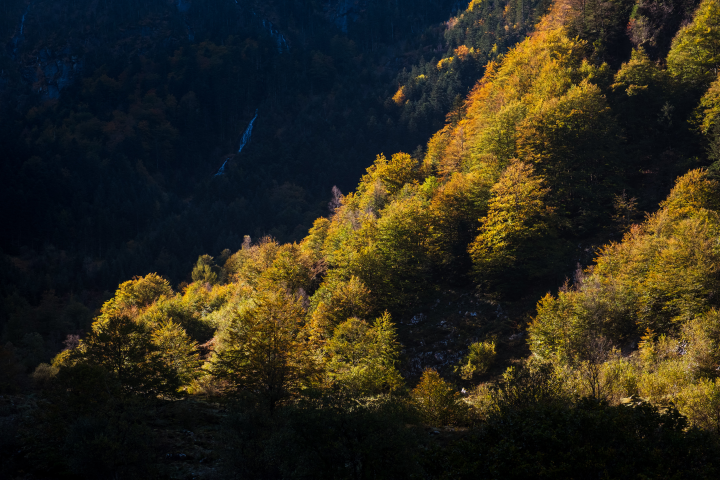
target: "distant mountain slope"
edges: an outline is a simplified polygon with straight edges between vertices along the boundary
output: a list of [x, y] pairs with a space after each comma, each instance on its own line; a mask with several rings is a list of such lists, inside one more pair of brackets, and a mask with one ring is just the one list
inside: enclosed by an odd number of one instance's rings
[[[4, 2], [0, 36], [4, 49], [0, 58], [0, 141], [4, 147], [0, 176], [1, 222], [12, 227], [0, 231], [0, 247], [5, 258], [0, 269], [0, 293], [5, 300], [0, 323], [41, 307], [46, 300], [74, 306], [71, 296], [90, 306], [123, 279], [155, 270], [176, 282], [186, 280], [193, 261], [200, 253], [239, 249], [247, 233], [257, 240], [268, 233], [282, 241], [303, 238], [317, 216], [326, 215], [333, 184], [347, 192], [379, 151], [415, 150], [445, 117], [447, 101], [440, 101], [425, 115], [424, 129], [411, 129], [393, 100], [399, 72], [425, 57], [453, 50], [444, 35], [448, 18], [467, 7], [449, 1], [261, 2], [235, 0], [116, 2], [34, 0]], [[505, 1], [488, 7], [495, 15], [504, 8]], [[481, 26], [473, 23], [463, 27], [466, 36]]]
[[[75, 260], [103, 266], [82, 272], [75, 266], [65, 265], [73, 278], [52, 285], [62, 290], [88, 282], [109, 286], [125, 275], [156, 269], [174, 277], [181, 275], [177, 260], [204, 251], [239, 247], [243, 235], [268, 233], [284, 239], [302, 237], [315, 216], [322, 214], [332, 185], [348, 188], [378, 150], [409, 147], [385, 128], [390, 119], [383, 112], [383, 95], [399, 67], [392, 59], [403, 51], [411, 62], [428, 25], [448, 19], [453, 2], [354, 2], [343, 26], [339, 26], [337, 4], [312, 2], [256, 2], [231, 0], [122, 2], [34, 2], [7, 2], [3, 7], [0, 103], [3, 121], [3, 201], [12, 207], [3, 212], [3, 221], [15, 226], [2, 234], [2, 249], [14, 255], [40, 255], [47, 246], [64, 251]], [[228, 161], [225, 179], [212, 176], [237, 149], [245, 128], [257, 109], [259, 113], [252, 140], [241, 156]], [[185, 240], [173, 245], [178, 234]]]

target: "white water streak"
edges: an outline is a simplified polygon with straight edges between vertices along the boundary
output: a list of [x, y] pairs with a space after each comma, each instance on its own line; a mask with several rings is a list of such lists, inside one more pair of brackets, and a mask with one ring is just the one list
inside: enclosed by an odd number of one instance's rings
[[[255, 120], [257, 119], [258, 114], [258, 110], [257, 108], [255, 114], [244, 132], [239, 145], [238, 154], [240, 154], [243, 149], [247, 144], [250, 140]], [[228, 162], [232, 157], [226, 159], [224, 163], [213, 177], [221, 176], [226, 173], [226, 167]]]
[[225, 161], [218, 171], [214, 176], [215, 177], [223, 175], [226, 173], [225, 170], [227, 163], [229, 159], [226, 159]]
[[241, 152], [250, 139], [252, 133], [254, 121], [255, 121], [258, 115], [258, 110], [256, 109], [255, 115], [252, 120], [251, 120], [242, 137], [240, 145], [238, 150], [238, 154]]

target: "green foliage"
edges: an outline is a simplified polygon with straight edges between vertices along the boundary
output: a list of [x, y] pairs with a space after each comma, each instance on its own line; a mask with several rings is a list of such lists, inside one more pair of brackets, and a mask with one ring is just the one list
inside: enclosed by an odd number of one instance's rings
[[209, 255], [201, 255], [192, 271], [191, 277], [194, 282], [202, 282], [214, 285], [218, 280], [218, 269], [213, 260], [213, 257]]
[[315, 272], [312, 264], [304, 255], [300, 247], [296, 244], [289, 244], [280, 247], [272, 264], [264, 273], [263, 277], [268, 279], [276, 285], [280, 286], [290, 292], [298, 292], [301, 290], [307, 293], [312, 293], [317, 286], [318, 281], [315, 276]]
[[[62, 449], [37, 440], [37, 450], [64, 472], [86, 477], [131, 476], [143, 466], [147, 421], [137, 410], [187, 394], [212, 396], [234, 410], [227, 432], [226, 473], [254, 478], [554, 478], [676, 476], [683, 461], [697, 477], [712, 476], [717, 439], [691, 427], [718, 431], [718, 279], [718, 182], [709, 171], [695, 168], [680, 178], [659, 209], [640, 225], [632, 225], [644, 210], [654, 209], [676, 172], [702, 160], [688, 121], [694, 106], [712, 60], [712, 2], [703, 3], [693, 23], [679, 32], [665, 70], [658, 56], [668, 32], [643, 30], [653, 18], [644, 0], [631, 12], [630, 2], [558, 2], [529, 38], [508, 51], [509, 40], [525, 33], [544, 3], [474, 2], [447, 26], [448, 54], [413, 71], [386, 105], [381, 128], [377, 111], [347, 117], [347, 124], [368, 123], [352, 137], [369, 145], [362, 133], [378, 128], [391, 137], [398, 114], [408, 126], [453, 97], [447, 123], [422, 150], [377, 157], [353, 192], [343, 195], [334, 188], [330, 217], [316, 220], [303, 242], [284, 244], [267, 235], [254, 244], [247, 235], [236, 254], [200, 255], [191, 273], [193, 283], [174, 292], [168, 281], [154, 273], [122, 283], [81, 342], [35, 369], [34, 384], [47, 399], [32, 436], [62, 440]], [[297, 239], [309, 223], [303, 190], [281, 179], [317, 172], [304, 166], [292, 129], [279, 128], [309, 105], [323, 105], [324, 135], [339, 143], [347, 141], [332, 114], [347, 89], [357, 101], [373, 97], [348, 88], [374, 71], [362, 56], [401, 55], [376, 44], [388, 32], [370, 31], [370, 47], [358, 47], [339, 35], [320, 47], [308, 32], [325, 23], [312, 15], [283, 31], [302, 28], [283, 60], [252, 38], [184, 45], [164, 64], [143, 57], [158, 78], [136, 65], [125, 71], [110, 64], [79, 85], [80, 97], [113, 104], [87, 113], [65, 104], [52, 122], [42, 122], [51, 105], [26, 113], [28, 151], [53, 151], [56, 132], [66, 152], [74, 141], [103, 171], [121, 142], [135, 145], [135, 170], [158, 200], [156, 211], [135, 219], [138, 236], [148, 218], [169, 218], [158, 230], [174, 234], [124, 244], [135, 257], [148, 256], [145, 242], [182, 240], [197, 256], [202, 240], [173, 231], [175, 221], [201, 232], [206, 221], [246, 225], [274, 208]], [[522, 320], [524, 302], [569, 272], [569, 263], [588, 262], [594, 247], [623, 232], [624, 238], [597, 250], [597, 260], [540, 301], [528, 332], [532, 358], [512, 361], [502, 376], [478, 386], [465, 399], [433, 369], [426, 369], [407, 399], [398, 367], [401, 349], [392, 319], [424, 307], [432, 292], [459, 285], [467, 291], [478, 286], [481, 301], [509, 303], [509, 323]], [[199, 190], [178, 180], [190, 175], [178, 142], [193, 142], [188, 130], [238, 115], [237, 97], [252, 99], [256, 72], [271, 72], [278, 83], [262, 108], [268, 125], [258, 127], [264, 154], [253, 154]], [[33, 304], [1, 290], [4, 336], [16, 343], [0, 350], [0, 389], [17, 392], [17, 375], [45, 360], [66, 332], [80, 331], [83, 314], [49, 292]], [[494, 339], [472, 344], [457, 370], [466, 381], [488, 372], [497, 354]], [[251, 77], [226, 105], [201, 86], [233, 76], [218, 74], [247, 66]], [[714, 83], [692, 114], [705, 134], [716, 131]], [[289, 70], [308, 83], [309, 97], [290, 102], [297, 86], [280, 88]], [[394, 32], [395, 24], [378, 14], [394, 2], [367, 2], [366, 16]], [[25, 265], [19, 256], [0, 264], [0, 289]], [[28, 178], [39, 178], [49, 161], [37, 155], [21, 166]], [[293, 166], [259, 162], [278, 147], [292, 152]], [[471, 72], [486, 71], [463, 104], [457, 96]], [[322, 168], [328, 143], [313, 144], [313, 169]], [[486, 328], [467, 319], [448, 339], [470, 337], [463, 328]], [[231, 229], [213, 242], [239, 245], [240, 237]], [[214, 215], [204, 218], [189, 199], [213, 206]], [[442, 440], [417, 436], [428, 427], [469, 427], [431, 429]], [[176, 188], [187, 201], [169, 208]], [[63, 309], [63, 324], [45, 313]], [[178, 159], [174, 174], [159, 165]], [[413, 327], [400, 331], [413, 341], [418, 329]], [[621, 38], [626, 26], [637, 49]], [[225, 215], [223, 206], [252, 214]], [[215, 188], [233, 202], [216, 202]], [[319, 174], [312, 184], [332, 184]], [[89, 273], [95, 268], [92, 257], [83, 266]]]
[[377, 293], [380, 299], [390, 299], [395, 304], [408, 304], [417, 298], [430, 273], [431, 261], [428, 254], [428, 229], [430, 219], [426, 201], [410, 189], [408, 189], [409, 197], [397, 199], [384, 208], [381, 216], [377, 221], [374, 250], [378, 267], [373, 269], [373, 263], [361, 265], [361, 272], [372, 281], [367, 284], [377, 285]]
[[618, 152], [614, 152], [612, 148], [620, 139], [608, 104], [600, 88], [586, 80], [573, 86], [565, 93], [539, 105], [536, 111], [529, 115], [519, 127], [517, 146], [519, 157], [535, 163], [539, 171], [553, 188], [551, 196], [559, 211], [578, 217], [575, 221], [585, 228], [589, 228], [588, 223], [594, 221], [588, 207], [591, 197], [596, 205], [593, 214], [598, 215], [610, 209], [610, 201], [607, 196], [609, 192], [618, 191], [622, 183], [622, 167], [618, 162]]
[[237, 394], [257, 397], [260, 402], [272, 410], [282, 401], [299, 394], [303, 389], [311, 386], [317, 381], [318, 369], [313, 353], [308, 344], [308, 332], [304, 325], [305, 312], [300, 298], [282, 291], [264, 290], [257, 293], [250, 305], [238, 305], [224, 329], [220, 332], [210, 368], [212, 374], [226, 383], [226, 389]]
[[494, 393], [492, 408], [495, 412], [506, 412], [519, 411], [539, 405], [568, 405], [572, 399], [572, 395], [568, 391], [566, 382], [556, 364], [531, 358], [524, 364], [518, 367], [510, 367], [503, 373], [497, 389]]
[[412, 390], [411, 395], [414, 404], [423, 422], [430, 425], [436, 426], [463, 425], [468, 423], [470, 419], [469, 406], [465, 404], [456, 390], [449, 384], [433, 369], [426, 369], [423, 374], [417, 386]]
[[199, 369], [202, 364], [197, 350], [199, 346], [187, 334], [183, 328], [171, 321], [168, 321], [152, 332], [152, 342], [159, 351], [162, 363], [164, 369], [177, 375], [180, 385], [187, 385], [199, 375]]
[[96, 321], [91, 332], [83, 339], [78, 347], [69, 353], [62, 363], [63, 368], [71, 368], [76, 362], [101, 367], [116, 378], [123, 395], [175, 395], [180, 385], [179, 371], [171, 364], [165, 364], [160, 348], [152, 340], [151, 333], [143, 326], [127, 316], [107, 316]]
[[696, 426], [716, 433], [720, 433], [720, 379], [700, 379], [699, 382], [689, 386], [681, 392], [677, 400], [678, 406], [687, 416], [690, 423]]
[[718, 75], [701, 99], [695, 113], [696, 119], [702, 133], [709, 137], [711, 137], [717, 127], [720, 123], [720, 75]]
[[628, 167], [615, 147], [621, 142], [621, 134], [603, 90], [609, 86], [612, 73], [606, 64], [595, 65], [584, 58], [587, 42], [569, 36], [565, 30], [557, 25], [547, 24], [503, 57], [499, 63], [488, 66], [483, 78], [468, 96], [464, 113], [457, 121], [450, 123], [429, 142], [426, 160], [438, 165], [439, 171], [462, 170], [499, 160], [501, 168], [514, 158], [533, 164], [550, 189], [545, 202], [560, 216], [575, 235], [585, 235], [597, 227], [599, 222], [612, 208], [612, 192], [621, 192], [626, 180], [623, 170]]
[[476, 375], [481, 375], [487, 372], [495, 359], [496, 353], [496, 347], [494, 339], [489, 341], [475, 342], [469, 346], [467, 354], [456, 368], [459, 370], [461, 378], [467, 380], [471, 380]]
[[610, 356], [601, 366], [603, 378], [600, 380], [603, 382], [604, 396], [612, 403], [619, 402], [621, 399], [639, 395], [639, 389], [638, 385], [640, 372], [637, 363], [634, 358], [628, 358], [616, 354]]
[[410, 156], [398, 154], [391, 163], [379, 158], [361, 183], [356, 194], [345, 195], [329, 226], [322, 249], [329, 266], [327, 277], [333, 282], [338, 278], [349, 279], [356, 275], [365, 285], [373, 285], [372, 292], [377, 308], [400, 308], [416, 301], [431, 272], [432, 262], [428, 246], [429, 239], [428, 234], [430, 218], [427, 200], [416, 183], [407, 184], [388, 198], [388, 187], [391, 191], [397, 183], [394, 179], [398, 176], [410, 181], [416, 173], [412, 169], [417, 164]]
[[653, 0], [638, 0], [632, 5], [632, 10], [627, 28], [630, 39], [634, 46], [645, 50], [653, 60], [664, 59], [671, 47], [672, 40], [680, 26], [691, 21], [700, 0], [673, 0], [669, 3], [662, 4], [663, 8]]
[[[200, 288], [189, 287], [183, 296], [177, 295], [171, 298], [162, 298], [148, 308], [137, 317], [137, 321], [144, 324], [152, 332], [168, 322], [172, 322], [181, 327], [194, 341], [205, 342], [212, 338], [214, 332], [214, 328], [203, 314], [208, 314], [207, 310], [214, 310], [213, 306], [206, 303], [202, 297], [209, 294], [202, 285]], [[195, 296], [202, 291], [200, 298]]]
[[246, 236], [243, 244], [243, 248], [234, 254], [226, 261], [225, 268], [229, 276], [237, 280], [241, 280], [251, 285], [255, 285], [262, 273], [269, 268], [276, 257], [279, 247], [278, 243], [270, 237], [264, 237], [257, 243], [252, 246], [250, 237]]
[[428, 135], [442, 127], [442, 121], [448, 114], [454, 121], [462, 112], [462, 99], [482, 75], [488, 63], [499, 58], [527, 35], [538, 20], [547, 10], [551, 2], [547, 1], [510, 0], [498, 2], [471, 2], [464, 11], [460, 11], [446, 23], [447, 27], [443, 34], [445, 42], [444, 49], [437, 57], [423, 59], [398, 75], [395, 82], [399, 86], [391, 100], [385, 101], [391, 112], [399, 112], [398, 123], [406, 127], [407, 133], [416, 143], [425, 142]]
[[543, 178], [535, 176], [533, 166], [517, 161], [510, 164], [503, 173], [499, 180], [491, 189], [492, 195], [488, 205], [488, 215], [481, 219], [480, 234], [468, 248], [473, 261], [473, 268], [479, 284], [493, 286], [500, 285], [506, 289], [522, 277], [537, 278], [546, 273], [549, 254], [548, 247], [543, 248], [543, 242], [547, 242], [552, 235], [551, 224], [553, 211], [544, 203], [549, 190], [545, 185]]
[[[473, 239], [479, 220], [486, 212], [492, 184], [496, 182], [499, 174], [496, 163], [488, 162], [467, 173], [452, 172], [446, 182], [442, 182], [432, 193], [430, 203], [430, 218], [428, 246], [433, 263], [436, 267], [448, 272], [450, 277], [461, 282], [470, 270], [470, 257], [467, 251], [467, 246]], [[429, 177], [423, 187], [433, 180], [438, 181], [436, 177]]]
[[400, 347], [396, 339], [396, 333], [389, 314], [386, 312], [371, 325], [363, 320], [351, 318], [337, 326], [332, 337], [323, 345], [323, 352], [328, 358], [326, 368], [331, 384], [352, 396], [364, 396], [395, 392], [403, 387], [404, 382], [397, 369]]
[[[627, 231], [643, 209], [651, 207], [653, 193], [638, 200], [636, 189], [657, 189], [645, 175], [659, 163], [649, 159], [672, 155], [657, 140], [688, 129], [675, 119], [687, 110], [674, 108], [684, 95], [666, 72], [639, 48], [617, 72], [601, 60], [607, 57], [619, 66], [621, 42], [618, 37], [631, 13], [626, 2], [612, 6], [591, 2], [586, 8], [574, 3], [551, 13], [533, 35], [489, 66], [462, 106], [449, 117], [447, 125], [430, 140], [426, 154], [378, 156], [354, 192], [344, 196], [330, 219], [318, 221], [302, 246], [320, 267], [330, 283], [357, 277], [372, 291], [373, 309], [402, 311], [415, 304], [426, 292], [445, 283], [464, 283], [472, 277], [486, 293], [501, 299], [524, 295], [531, 284], [553, 281], [568, 271], [573, 243], [581, 245], [617, 231]], [[437, 65], [441, 70], [477, 52], [459, 45], [452, 60], [448, 57]], [[602, 334], [612, 339], [629, 334], [633, 327], [628, 322]], [[396, 104], [410, 103], [411, 87], [405, 83], [393, 97]], [[622, 126], [642, 130], [627, 142]], [[650, 115], [659, 120], [648, 129], [640, 127]], [[413, 82], [425, 82], [429, 77], [423, 72]], [[469, 19], [480, 6], [476, 4], [465, 14]], [[475, 239], [470, 232], [480, 227]], [[584, 258], [588, 253], [574, 252]]]
[[[678, 102], [677, 91], [671, 76], [654, 61], [650, 59], [644, 49], [633, 49], [629, 61], [623, 64], [614, 76], [614, 82], [610, 87], [611, 91], [610, 98], [620, 119], [626, 126], [626, 131], [631, 131], [638, 140], [644, 137], [655, 138], [673, 124], [673, 119], [667, 117], [668, 109]], [[658, 122], [647, 122], [650, 116], [658, 117]], [[643, 143], [640, 149], [647, 150], [648, 146]]]
[[720, 363], [720, 314], [715, 308], [703, 315], [696, 316], [683, 325], [681, 337], [687, 344], [684, 355], [694, 377], [714, 378], [718, 376], [718, 367]]
[[[694, 426], [716, 431], [716, 387], [718, 355], [717, 307], [711, 292], [716, 290], [717, 183], [705, 170], [694, 170], [680, 178], [659, 211], [640, 226], [634, 226], [620, 244], [613, 244], [602, 250], [593, 267], [577, 275], [575, 287], [562, 289], [556, 298], [548, 295], [538, 305], [538, 314], [529, 329], [531, 350], [545, 358], [559, 360], [566, 372], [568, 385], [578, 384], [579, 391], [598, 400], [619, 401], [624, 397], [637, 395], [656, 404], [667, 405], [674, 403]], [[612, 343], [619, 344], [639, 336], [638, 350], [627, 356], [612, 350]]]
[[704, 211], [720, 209], [720, 201], [718, 201], [716, 193], [720, 187], [720, 183], [708, 175], [706, 171], [696, 169], [689, 172], [676, 180], [676, 184], [666, 199], [662, 202], [661, 206], [666, 208], [671, 216], [670, 218], [681, 218], [687, 216], [701, 216]]
[[[198, 370], [201, 364], [196, 338], [208, 337], [208, 325], [199, 316], [195, 309], [201, 306], [190, 299], [197, 290], [188, 289], [184, 296], [174, 295], [168, 282], [155, 274], [121, 284], [114, 297], [103, 305], [100, 316], [96, 319], [88, 336], [80, 341], [80, 345], [60, 353], [53, 362], [53, 368], [73, 369], [80, 364], [101, 368], [117, 382], [123, 396], [141, 395], [150, 396], [164, 395], [172, 397], [180, 393], [181, 388], [198, 376]], [[36, 371], [39, 376], [48, 376]], [[188, 328], [192, 336], [187, 333]]]
[[318, 269], [317, 260], [312, 260], [312, 253], [308, 254], [308, 250], [296, 244], [289, 244], [281, 245], [271, 237], [264, 237], [256, 244], [252, 244], [247, 236], [243, 248], [228, 258], [224, 267], [225, 272], [234, 282], [243, 283], [255, 287], [261, 283], [268, 281], [291, 292], [296, 292], [300, 289], [307, 293], [312, 293], [317, 287], [317, 279]]
[[404, 153], [398, 153], [393, 155], [389, 161], [383, 154], [378, 155], [374, 163], [367, 169], [367, 173], [362, 177], [360, 185], [358, 189], [358, 194], [364, 195], [367, 190], [373, 188], [378, 182], [382, 184], [382, 188], [390, 195], [397, 193], [406, 183], [410, 183], [417, 178], [417, 160]]
[[548, 295], [539, 302], [537, 316], [529, 328], [531, 349], [545, 358], [556, 355], [569, 360], [576, 355], [589, 333], [602, 335], [614, 342], [619, 342], [648, 328], [660, 333], [678, 332], [680, 326], [695, 316], [706, 312], [716, 305], [710, 293], [716, 289], [718, 263], [714, 239], [717, 234], [716, 181], [709, 178], [705, 171], [695, 170], [680, 178], [659, 212], [652, 216], [641, 226], [633, 227], [622, 243], [606, 246], [586, 276], [580, 276], [574, 288], [558, 292], [557, 299]]
[[128, 312], [136, 315], [138, 311], [151, 305], [163, 296], [168, 297], [172, 295], [173, 291], [168, 281], [161, 277], [154, 272], [143, 277], [136, 277], [132, 280], [121, 283], [115, 293], [114, 297], [103, 305], [102, 314], [111, 315], [117, 312]]
[[322, 285], [311, 298], [311, 317], [310, 322], [314, 336], [324, 339], [332, 336], [336, 327], [350, 318], [367, 318], [371, 312], [371, 293], [359, 278], [353, 276], [347, 281], [342, 280], [336, 275], [329, 275], [324, 280]]
[[656, 62], [652, 61], [643, 49], [633, 49], [630, 60], [622, 65], [615, 75], [613, 84], [611, 87], [613, 90], [624, 89], [628, 97], [642, 95], [654, 88], [660, 87], [668, 82], [667, 72], [661, 69]]
[[717, 76], [720, 65], [720, 3], [716, 0], [703, 0], [695, 13], [692, 23], [681, 28], [673, 41], [672, 47], [667, 58], [668, 70], [683, 81], [692, 84], [708, 84]]
[[[0, 143], [9, 147], [1, 176], [4, 204], [19, 206], [3, 210], [2, 223], [14, 226], [0, 235], [4, 255], [21, 253], [34, 268], [24, 269], [21, 295], [36, 305], [43, 290], [54, 290], [61, 298], [71, 292], [94, 308], [80, 292], [101, 292], [136, 274], [156, 271], [176, 283], [186, 279], [189, 259], [226, 248], [239, 249], [246, 233], [259, 237], [267, 233], [283, 241], [301, 239], [314, 219], [325, 212], [327, 184], [349, 189], [377, 152], [414, 149], [426, 135], [410, 137], [395, 112], [382, 103], [403, 65], [417, 63], [427, 48], [437, 46], [454, 0], [371, 2], [347, 16], [337, 13], [344, 7], [303, 0], [291, 4], [270, 0], [259, 11], [252, 3], [211, 0], [202, 8], [158, 0], [125, 4], [103, 3], [94, 11], [90, 0], [61, 4], [45, 0], [26, 5], [14, 0], [3, 4], [3, 37], [11, 48], [2, 58], [3, 88], [0, 106], [5, 112]], [[237, 149], [240, 136], [259, 107], [252, 139], [239, 158], [230, 158], [225, 175], [212, 176]], [[22, 58], [44, 52], [36, 72], [23, 77]], [[76, 40], [81, 25], [97, 41], [90, 50]], [[433, 124], [444, 121], [444, 108], [431, 113]], [[26, 18], [25, 35], [19, 37], [20, 18]], [[285, 38], [288, 46], [278, 49], [278, 35]], [[405, 61], [387, 63], [389, 53]], [[13, 98], [25, 99], [17, 110]]]

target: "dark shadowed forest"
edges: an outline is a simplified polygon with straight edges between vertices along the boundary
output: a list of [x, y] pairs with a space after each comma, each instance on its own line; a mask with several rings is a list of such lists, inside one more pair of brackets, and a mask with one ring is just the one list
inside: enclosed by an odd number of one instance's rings
[[716, 478], [720, 473], [720, 51], [720, 1], [716, 0], [416, 0], [179, 0], [175, 1], [9, 0], [0, 7], [0, 119], [2, 223], [0, 253], [0, 476], [15, 479], [408, 478], [413, 479], [540, 478]]

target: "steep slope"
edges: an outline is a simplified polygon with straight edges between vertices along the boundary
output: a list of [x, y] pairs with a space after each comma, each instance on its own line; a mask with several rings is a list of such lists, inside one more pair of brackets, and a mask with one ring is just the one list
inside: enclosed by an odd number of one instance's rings
[[[243, 233], [268, 232], [283, 238], [301, 238], [311, 219], [323, 212], [317, 201], [325, 201], [334, 182], [345, 187], [376, 150], [399, 147], [377, 127], [366, 127], [367, 121], [380, 122], [377, 99], [394, 73], [393, 66], [383, 66], [396, 50], [413, 49], [426, 25], [448, 17], [449, 1], [436, 7], [427, 2], [399, 2], [392, 12], [377, 2], [360, 2], [346, 33], [334, 25], [330, 6], [301, 2], [287, 4], [217, 1], [201, 3], [156, 1], [131, 4], [34, 2], [5, 7], [18, 24], [6, 29], [7, 51], [3, 58], [3, 143], [6, 147], [4, 202], [13, 206], [2, 220], [17, 226], [3, 236], [3, 248], [16, 255], [25, 247], [39, 253], [49, 245], [100, 266], [95, 282], [157, 268], [174, 277], [173, 258], [241, 245]], [[241, 136], [257, 108], [260, 112], [252, 143], [237, 160], [228, 162], [226, 178], [212, 178], [228, 156], [237, 154]], [[197, 253], [171, 243], [172, 231], [181, 234]], [[124, 244], [132, 239], [140, 251], [128, 251]], [[237, 225], [242, 229], [212, 227], [220, 224]], [[202, 228], [187, 229], [200, 221]]]
[[[54, 470], [78, 476], [134, 476], [152, 467], [168, 477], [207, 472], [206, 462], [228, 474], [262, 478], [536, 478], [717, 476], [718, 424], [718, 227], [717, 134], [720, 1], [703, 0], [687, 24], [670, 15], [667, 27], [654, 27], [656, 50], [650, 54], [636, 47], [625, 26], [639, 10], [628, 4], [555, 2], [530, 36], [489, 65], [461, 108], [428, 143], [427, 151], [378, 156], [352, 193], [333, 192], [330, 218], [319, 218], [299, 244], [245, 237], [241, 249], [217, 258], [201, 255], [191, 273], [193, 282], [177, 288], [155, 273], [121, 283], [83, 337], [67, 336], [64, 350], [31, 374], [43, 402], [21, 397], [35, 417], [27, 421], [27, 434], [8, 440], [13, 472], [26, 467], [40, 476]], [[55, 346], [17, 316], [7, 326], [23, 348], [3, 348], [2, 389], [22, 391], [22, 369]], [[207, 457], [189, 459], [185, 453], [168, 452], [161, 461], [151, 438]], [[654, 60], [671, 25], [679, 27], [662, 62]], [[179, 438], [180, 423], [199, 431], [197, 442]], [[210, 456], [220, 437], [227, 450]], [[531, 355], [523, 347], [526, 324]]]
[[[713, 88], [703, 98], [704, 110], [694, 110], [712, 77], [683, 77], [673, 62], [666, 70], [627, 42], [612, 43], [615, 33], [589, 44], [598, 17], [610, 22], [607, 32], [615, 32], [630, 17], [630, 8], [604, 13], [598, 5], [583, 10], [571, 2], [557, 2], [532, 35], [492, 63], [450, 122], [429, 141], [426, 154], [379, 156], [354, 192], [342, 197], [338, 192], [330, 218], [319, 218], [288, 262], [304, 265], [290, 290], [300, 288], [311, 298], [307, 315], [330, 330], [343, 318], [325, 318], [348, 286], [360, 281], [360, 291], [368, 291], [366, 315], [389, 309], [403, 323], [431, 311], [448, 287], [476, 295], [482, 306], [459, 309], [458, 328], [447, 328], [453, 346], [445, 350], [455, 359], [468, 340], [492, 333], [507, 337], [517, 332], [539, 294], [555, 288], [581, 264], [590, 263], [594, 246], [620, 235], [646, 211], [651, 211], [669, 189], [674, 178], [692, 165], [710, 163], [702, 152], [702, 141], [694, 126], [705, 110], [705, 119], [714, 119]], [[168, 219], [156, 232], [163, 248], [161, 260], [171, 262], [175, 243], [181, 249], [202, 243], [179, 234], [174, 224], [198, 232], [213, 216], [189, 220], [187, 209]], [[237, 186], [233, 165], [257, 149], [244, 143], [241, 157], [223, 160], [224, 176], [208, 170], [205, 195]], [[247, 275], [242, 259], [251, 239], [245, 237], [243, 249], [233, 256], [224, 252], [218, 262], [226, 262], [221, 279], [227, 281]], [[46, 352], [57, 348], [62, 336], [56, 327], [39, 327], [48, 320], [37, 319], [6, 338], [17, 341], [40, 330], [57, 332], [60, 338], [46, 339]], [[7, 301], [8, 321], [15, 326], [37, 316], [17, 298]], [[267, 239], [255, 245], [269, 258], [254, 268], [262, 272], [273, 264], [277, 251]], [[250, 114], [240, 130], [261, 136], [262, 110], [257, 118]], [[123, 269], [121, 252], [99, 243], [95, 247]], [[226, 207], [249, 211], [251, 205], [238, 201], [225, 206], [214, 200], [212, 211], [222, 214]], [[126, 254], [143, 259], [143, 244], [128, 243]], [[402, 337], [408, 344], [423, 345], [421, 329]], [[206, 44], [191, 47], [197, 54], [230, 49]], [[431, 354], [449, 341], [441, 336], [420, 353]], [[272, 195], [279, 202], [285, 193], [296, 199], [302, 194], [283, 187]], [[104, 73], [85, 85], [94, 89], [111, 81]], [[165, 195], [157, 175], [146, 174], [158, 195]], [[465, 326], [462, 312], [486, 311]], [[610, 60], [624, 56], [630, 60], [614, 68], [603, 60], [603, 54]], [[118, 128], [122, 114], [117, 111], [104, 129]], [[69, 322], [82, 330], [83, 315], [78, 310]], [[97, 267], [91, 256], [82, 265], [90, 276]], [[669, 56], [675, 59], [684, 49], [680, 39]], [[584, 24], [588, 40], [570, 34]], [[161, 102], [156, 93], [149, 93], [139, 102]], [[288, 58], [289, 53], [272, 43], [278, 58]], [[109, 237], [122, 229], [113, 216]], [[160, 203], [155, 203], [158, 219], [167, 216]], [[34, 159], [23, 168], [41, 165], [42, 159]], [[513, 318], [495, 312], [510, 309]], [[599, 48], [604, 41], [617, 47]]]
[[[392, 119], [383, 112], [383, 95], [403, 62], [413, 62], [420, 47], [436, 41], [437, 32], [426, 32], [427, 26], [445, 19], [452, 10], [451, 2], [355, 2], [348, 11], [349, 2], [239, 2], [221, 0], [202, 2], [4, 2], [0, 34], [5, 48], [0, 58], [1, 141], [3, 146], [2, 179], [3, 223], [12, 226], [1, 233], [3, 297], [15, 292], [36, 306], [50, 290], [64, 298], [72, 292], [87, 304], [128, 276], [156, 270], [177, 281], [184, 279], [197, 254], [239, 248], [245, 234], [270, 234], [282, 239], [300, 239], [317, 216], [324, 213], [332, 185], [349, 188], [377, 151], [415, 147], [392, 129]], [[257, 112], [253, 131], [240, 154], [241, 138]]]
[[[95, 309], [118, 281], [154, 270], [175, 281], [187, 280], [192, 260], [201, 253], [240, 248], [247, 233], [258, 239], [267, 233], [281, 240], [302, 238], [316, 217], [325, 213], [331, 185], [350, 186], [377, 151], [416, 147], [418, 139], [409, 135], [392, 101], [397, 72], [440, 44], [447, 25], [431, 23], [446, 19], [452, 5], [414, 2], [259, 3], [218, 0], [204, 3], [155, 1], [126, 4], [83, 2], [36, 2], [8, 2], [2, 33], [7, 40], [0, 91], [3, 127], [0, 131], [7, 158], [2, 165], [2, 180], [3, 222], [13, 226], [0, 234], [3, 257], [0, 274], [3, 302], [0, 325], [24, 323], [20, 331], [4, 327], [3, 339], [24, 348], [26, 334], [40, 333], [50, 351], [58, 349], [66, 332], [82, 333], [90, 325], [88, 307]], [[445, 118], [443, 102], [430, 117]], [[469, 24], [462, 27], [466, 36], [482, 26]], [[500, 12], [505, 3], [499, 2], [489, 11]], [[481, 69], [482, 57], [473, 61]]]

